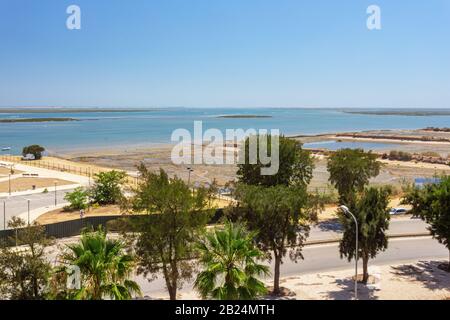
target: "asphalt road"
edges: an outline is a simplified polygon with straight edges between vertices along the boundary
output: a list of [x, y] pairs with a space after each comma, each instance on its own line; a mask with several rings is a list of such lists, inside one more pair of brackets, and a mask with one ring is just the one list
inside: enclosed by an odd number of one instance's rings
[[[388, 231], [388, 235], [409, 234], [416, 234], [423, 233], [427, 232], [427, 224], [419, 218], [413, 218], [410, 216], [402, 216], [400, 217], [392, 217], [390, 223]], [[308, 239], [310, 241], [315, 240], [330, 239], [340, 239], [342, 232], [341, 226], [335, 222], [322, 222], [317, 225], [312, 227]]]
[[[54, 191], [50, 191], [46, 194], [42, 193], [33, 194], [31, 195], [15, 196], [8, 198], [4, 197], [0, 198], [0, 230], [2, 230], [4, 226], [3, 202], [7, 203], [6, 204], [6, 223], [14, 216], [27, 212], [28, 208], [28, 204], [27, 199], [30, 199], [30, 211], [38, 208], [47, 207], [51, 208], [55, 202], [55, 195]], [[73, 190], [62, 190], [56, 192], [57, 198], [57, 203], [64, 202], [64, 197], [67, 192], [71, 192]]]
[[[374, 259], [369, 262], [371, 266], [377, 265], [394, 264], [404, 261], [417, 260], [433, 260], [437, 258], [445, 260], [449, 258], [449, 252], [445, 247], [430, 237], [421, 237], [419, 238], [413, 238], [391, 239], [387, 250], [381, 253]], [[295, 264], [287, 257], [281, 267], [281, 276], [284, 277], [310, 273], [323, 272], [337, 270], [352, 269], [355, 263], [340, 258], [337, 242], [336, 244], [316, 245], [307, 246], [303, 249], [304, 259]], [[143, 276], [136, 276], [136, 279], [141, 287], [143, 294], [150, 296], [166, 292], [163, 278], [161, 276], [149, 283]], [[192, 290], [192, 280], [185, 284], [181, 292], [188, 292]], [[273, 270], [273, 264], [270, 269]]]

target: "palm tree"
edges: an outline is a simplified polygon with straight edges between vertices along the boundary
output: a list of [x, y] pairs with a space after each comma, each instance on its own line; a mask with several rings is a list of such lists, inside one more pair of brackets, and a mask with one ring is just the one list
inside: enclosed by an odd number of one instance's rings
[[253, 243], [254, 233], [247, 232], [245, 228], [240, 225], [235, 225], [228, 222], [223, 230], [218, 229], [207, 234], [204, 240], [197, 245], [200, 253], [200, 261], [205, 269], [197, 277], [194, 286], [203, 299], [211, 298], [221, 300], [242, 300], [253, 299], [258, 296], [266, 293], [265, 285], [255, 277], [269, 274], [268, 267], [257, 263], [257, 260], [264, 258], [264, 253], [257, 248]]
[[125, 246], [122, 241], [106, 239], [106, 232], [100, 228], [98, 231], [84, 232], [79, 243], [67, 245], [68, 249], [62, 256], [62, 260], [65, 265], [77, 266], [80, 270], [82, 281], [81, 289], [76, 291], [74, 297], [76, 299], [83, 299], [100, 300], [106, 297], [117, 300], [122, 300], [131, 299], [133, 294], [141, 294], [139, 285], [136, 282], [129, 279], [134, 268], [134, 258], [130, 255], [124, 253]]

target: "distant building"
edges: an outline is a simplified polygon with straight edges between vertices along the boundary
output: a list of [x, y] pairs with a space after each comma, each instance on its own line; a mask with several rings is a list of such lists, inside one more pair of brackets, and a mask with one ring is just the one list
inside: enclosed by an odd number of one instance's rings
[[438, 184], [442, 181], [441, 180], [440, 178], [416, 178], [414, 182], [415, 187], [418, 188], [422, 188], [426, 185], [433, 184]]

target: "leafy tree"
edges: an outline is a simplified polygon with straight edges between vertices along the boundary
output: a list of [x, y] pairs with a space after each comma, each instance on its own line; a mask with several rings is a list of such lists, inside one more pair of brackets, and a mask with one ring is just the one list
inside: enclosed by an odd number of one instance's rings
[[380, 171], [381, 163], [377, 159], [377, 155], [370, 152], [365, 152], [361, 149], [340, 149], [329, 157], [327, 167], [330, 174], [329, 181], [337, 188], [339, 195], [339, 201], [351, 208], [357, 193], [363, 191], [364, 187], [368, 184], [370, 178], [377, 176]]
[[[239, 164], [237, 174], [239, 182], [251, 185], [271, 186], [280, 185], [297, 185], [306, 186], [310, 181], [312, 177], [312, 172], [314, 168], [314, 163], [309, 151], [303, 150], [301, 142], [282, 136], [279, 137], [279, 169], [277, 173], [273, 175], [261, 175], [261, 168], [270, 166], [270, 164], [266, 165], [261, 163], [259, 156], [256, 164], [250, 164], [250, 143], [257, 143], [257, 154], [259, 154], [259, 136], [251, 136], [246, 138], [244, 145], [246, 149], [240, 151], [245, 160], [244, 164]], [[272, 136], [269, 135], [262, 138], [267, 139], [267, 146], [268, 154], [271, 154], [271, 142]]]
[[200, 261], [203, 265], [205, 270], [198, 274], [194, 286], [200, 293], [203, 299], [209, 298], [223, 300], [249, 300], [266, 293], [265, 285], [256, 277], [269, 274], [268, 267], [257, 263], [264, 257], [264, 253], [254, 246], [253, 238], [256, 234], [247, 232], [243, 226], [227, 223], [224, 229], [217, 229], [207, 234], [205, 239], [198, 244], [198, 248], [200, 253]]
[[138, 272], [147, 276], [152, 273], [150, 281], [156, 278], [157, 272], [162, 272], [171, 300], [175, 300], [177, 295], [177, 289], [181, 288], [184, 281], [191, 279], [196, 263], [192, 258], [194, 254], [194, 244], [200, 234], [204, 231], [209, 215], [205, 211], [208, 207], [208, 191], [201, 187], [193, 194], [187, 184], [177, 177], [171, 178], [161, 169], [158, 174], [148, 171], [144, 165], [140, 165], [138, 169], [141, 177], [140, 183], [134, 192], [135, 194], [128, 204], [133, 212], [146, 212], [147, 216], [137, 220], [133, 227], [135, 232], [139, 232], [135, 247], [139, 260]]
[[45, 148], [39, 145], [31, 145], [23, 148], [22, 153], [23, 156], [27, 156], [25, 155], [30, 154], [34, 155], [36, 161], [42, 158], [42, 154], [45, 150]]
[[70, 203], [70, 205], [66, 207], [66, 209], [71, 210], [83, 210], [87, 208], [89, 204], [89, 192], [82, 187], [78, 187], [72, 192], [67, 193], [64, 198], [64, 199]]
[[[435, 238], [449, 250], [449, 258], [450, 256], [450, 176], [445, 176], [440, 179], [440, 183], [434, 184], [426, 184], [423, 189], [411, 187], [407, 190], [406, 194], [403, 199], [402, 203], [412, 205], [412, 213], [424, 220], [430, 225], [429, 229], [434, 238]], [[449, 259], [448, 269], [450, 272], [450, 257]]]
[[300, 186], [293, 187], [283, 186], [265, 187], [257, 186], [239, 185], [236, 191], [237, 206], [229, 212], [230, 217], [236, 219], [242, 218], [246, 222], [248, 229], [257, 233], [255, 239], [260, 249], [264, 251], [269, 259], [274, 259], [274, 285], [273, 294], [280, 294], [280, 268], [284, 258], [289, 251], [289, 256], [291, 260], [296, 262], [300, 259], [303, 259], [302, 248], [309, 233], [310, 228], [309, 224], [317, 219], [317, 212], [319, 205], [316, 198], [307, 194], [306, 187]]
[[93, 202], [101, 205], [114, 204], [120, 203], [123, 197], [123, 195], [121, 187], [125, 182], [127, 176], [125, 172], [121, 171], [111, 170], [113, 171], [103, 172], [95, 174], [94, 179], [95, 183], [91, 191], [91, 195]]
[[[75, 299], [90, 300], [100, 300], [104, 298], [109, 298], [117, 300], [127, 300], [132, 298], [134, 294], [140, 294], [140, 289], [137, 283], [130, 279], [135, 265], [133, 256], [125, 253], [125, 245], [123, 241], [114, 239], [108, 239], [105, 231], [101, 229], [94, 231], [84, 231], [82, 235], [79, 243], [67, 245], [67, 250], [61, 255], [61, 259], [63, 266], [76, 266], [80, 269], [81, 275], [81, 289], [77, 290], [69, 295]], [[66, 269], [61, 267], [60, 271]]]
[[[371, 187], [364, 190], [360, 197], [356, 201], [355, 209], [352, 212], [355, 216], [358, 222], [358, 258], [361, 258], [363, 262], [363, 277], [362, 282], [367, 283], [369, 275], [368, 272], [368, 263], [370, 258], [375, 258], [379, 251], [384, 251], [388, 245], [388, 241], [386, 233], [389, 226], [390, 215], [389, 212], [389, 198], [391, 194], [391, 188], [387, 187], [377, 188]], [[340, 243], [340, 250], [341, 258], [345, 256], [350, 261], [355, 258], [355, 227], [354, 220], [346, 214], [340, 212], [338, 216], [344, 229], [343, 237]]]
[[[35, 223], [25, 227], [26, 223], [22, 220], [22, 229], [17, 229], [17, 241], [21, 247], [4, 247], [0, 249], [0, 298], [4, 299], [21, 300], [33, 300], [44, 299], [46, 295], [48, 282], [50, 275], [51, 267], [44, 254], [44, 249], [52, 242], [45, 236], [45, 228]], [[19, 227], [19, 221], [16, 219], [16, 226]]]

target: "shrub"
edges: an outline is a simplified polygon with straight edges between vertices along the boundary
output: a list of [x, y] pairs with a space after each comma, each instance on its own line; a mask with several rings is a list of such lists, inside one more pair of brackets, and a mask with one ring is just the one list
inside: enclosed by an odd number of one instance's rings
[[83, 188], [81, 187], [77, 187], [79, 188], [74, 189], [74, 191], [66, 194], [64, 198], [64, 199], [70, 203], [70, 205], [66, 207], [65, 208], [65, 209], [72, 210], [83, 210], [87, 208], [89, 204], [89, 192]]

